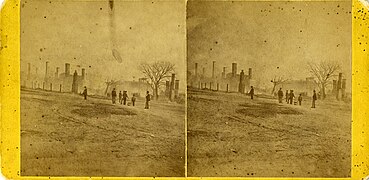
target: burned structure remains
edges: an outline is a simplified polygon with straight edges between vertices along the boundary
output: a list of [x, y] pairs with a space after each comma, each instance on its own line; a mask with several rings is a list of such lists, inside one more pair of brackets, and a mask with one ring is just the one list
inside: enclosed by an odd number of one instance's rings
[[178, 97], [179, 95], [179, 80], [176, 80], [176, 75], [173, 73], [171, 77], [171, 80], [170, 81], [166, 81], [165, 86], [165, 91], [164, 93], [166, 97], [167, 97], [171, 100], [173, 100], [173, 99]]
[[246, 74], [242, 68], [238, 74], [237, 67], [237, 63], [231, 63], [231, 72], [227, 73], [226, 71], [227, 67], [223, 67], [221, 73], [216, 73], [215, 68], [216, 70], [216, 63], [214, 60], [212, 63], [212, 76], [208, 78], [205, 74], [206, 67], [203, 67], [202, 75], [198, 73], [198, 63], [195, 63], [195, 67], [194, 74], [188, 80], [188, 86], [201, 89], [206, 89], [220, 91], [232, 92], [247, 93], [250, 89], [253, 84], [252, 75], [252, 68], [248, 68], [248, 72]]
[[339, 73], [338, 78], [339, 79], [333, 80], [332, 93], [333, 94], [334, 94], [337, 100], [341, 100], [346, 98], [346, 79], [343, 78], [343, 73]]
[[86, 84], [86, 69], [81, 67], [81, 72], [79, 76], [77, 68], [72, 75], [71, 70], [71, 66], [69, 63], [65, 63], [64, 73], [59, 73], [60, 67], [55, 67], [55, 72], [51, 72], [48, 60], [45, 64], [45, 72], [44, 76], [38, 75], [38, 70], [37, 66], [34, 73], [32, 73], [31, 63], [27, 63], [27, 71], [25, 75], [23, 71], [22, 73], [28, 78], [22, 81], [22, 87], [52, 91], [66, 92], [79, 93], [83, 90], [83, 88]]

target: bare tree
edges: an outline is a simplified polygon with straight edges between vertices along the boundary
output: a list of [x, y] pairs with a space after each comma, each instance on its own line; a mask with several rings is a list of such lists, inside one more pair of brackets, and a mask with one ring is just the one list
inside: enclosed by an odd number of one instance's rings
[[323, 96], [323, 100], [326, 96], [326, 92], [325, 94], [326, 87], [330, 81], [331, 77], [341, 68], [339, 64], [337, 62], [327, 61], [322, 61], [319, 63], [308, 63], [308, 67], [311, 74], [316, 78], [315, 82], [318, 86], [321, 91], [321, 92]]
[[107, 95], [107, 92], [110, 86], [112, 86], [116, 85], [117, 81], [113, 80], [109, 81], [107, 81], [105, 82], [106, 86], [106, 88], [104, 94], [105, 95]]
[[154, 95], [157, 100], [158, 98], [158, 93], [160, 86], [164, 83], [165, 79], [171, 76], [171, 73], [174, 73], [175, 67], [175, 65], [169, 62], [162, 61], [158, 61], [150, 64], [146, 63], [142, 63], [139, 67], [140, 71], [150, 80], [148, 82], [153, 90], [153, 95]]
[[288, 81], [290, 79], [286, 79], [281, 76], [277, 77], [275, 76], [271, 81], [273, 84], [273, 88], [271, 92], [272, 96], [274, 94], [276, 86], [277, 86], [284, 83]]

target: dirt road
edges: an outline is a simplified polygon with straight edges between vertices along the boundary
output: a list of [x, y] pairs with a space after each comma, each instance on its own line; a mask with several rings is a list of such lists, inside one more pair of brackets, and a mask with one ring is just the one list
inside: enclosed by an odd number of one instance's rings
[[150, 110], [144, 110], [144, 102], [138, 101], [136, 107], [117, 105], [112, 105], [110, 100], [89, 98], [85, 101], [81, 96], [72, 94], [21, 89], [21, 176], [27, 176], [134, 176], [146, 176], [150, 177], [157, 176], [184, 176], [185, 149], [184, 128], [185, 106], [169, 102], [151, 102]]
[[233, 176], [250, 177], [349, 177], [351, 162], [351, 105], [348, 103], [332, 101], [331, 103], [318, 101], [316, 109], [311, 109], [310, 99], [303, 102], [302, 106], [278, 104], [277, 100], [267, 99], [257, 97], [253, 100], [246, 96], [236, 94], [193, 90], [188, 90], [188, 176], [218, 176], [229, 177]]

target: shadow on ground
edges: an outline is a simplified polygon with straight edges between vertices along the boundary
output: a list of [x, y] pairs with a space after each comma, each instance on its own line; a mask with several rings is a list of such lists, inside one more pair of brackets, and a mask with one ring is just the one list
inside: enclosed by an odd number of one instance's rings
[[258, 103], [253, 104], [249, 103], [245, 103], [238, 105], [243, 108], [237, 109], [236, 112], [237, 113], [256, 118], [262, 117], [260, 118], [274, 117], [278, 114], [295, 115], [302, 115], [303, 113], [297, 110], [290, 107], [283, 106], [275, 103], [258, 102]]
[[71, 111], [73, 114], [77, 114], [80, 116], [90, 118], [94, 117], [103, 118], [109, 117], [112, 115], [137, 115], [137, 114], [127, 109], [117, 106], [109, 104], [95, 103], [93, 104], [81, 104], [74, 106], [78, 109], [74, 109]]

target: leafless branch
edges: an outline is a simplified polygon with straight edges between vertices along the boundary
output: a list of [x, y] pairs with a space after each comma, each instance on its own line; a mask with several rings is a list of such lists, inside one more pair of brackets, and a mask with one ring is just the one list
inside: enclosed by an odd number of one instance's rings
[[335, 73], [341, 69], [340, 65], [336, 62], [328, 61], [322, 61], [319, 63], [308, 63], [308, 68], [310, 72], [316, 79], [316, 84], [318, 84], [319, 88], [322, 89], [323, 93], [323, 97], [325, 97], [325, 89], [328, 84], [330, 79], [334, 76]]
[[170, 77], [171, 73], [174, 73], [175, 69], [175, 65], [169, 62], [162, 61], [158, 61], [150, 64], [146, 63], [142, 63], [139, 67], [139, 70], [149, 79], [150, 79], [149, 83], [155, 92], [156, 98], [158, 90], [165, 80], [166, 78]]

